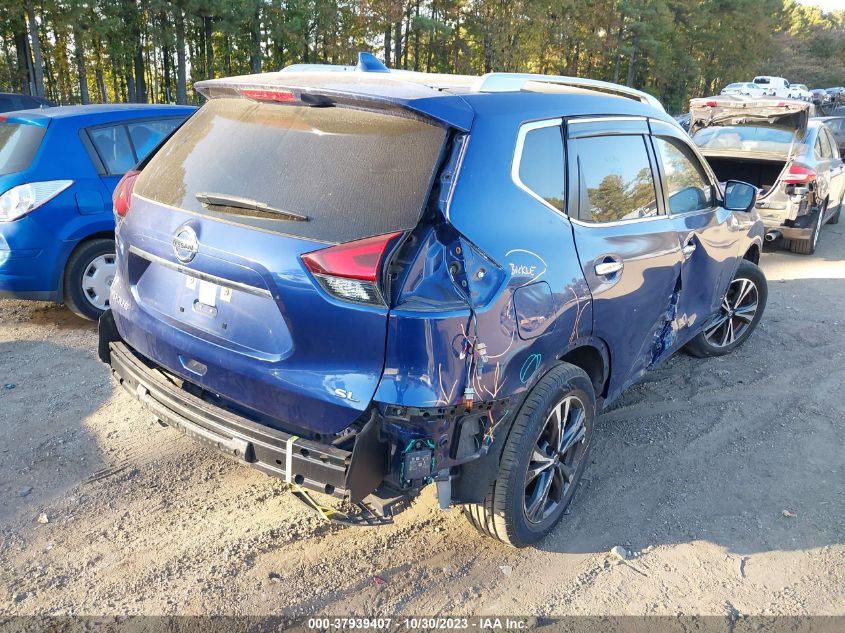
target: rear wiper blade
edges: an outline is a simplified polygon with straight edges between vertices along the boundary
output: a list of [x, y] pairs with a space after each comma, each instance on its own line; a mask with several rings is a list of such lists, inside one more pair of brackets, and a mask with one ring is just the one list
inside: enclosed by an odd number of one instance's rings
[[280, 217], [278, 219], [285, 219], [295, 221], [310, 221], [307, 216], [293, 212], [275, 208], [265, 203], [256, 200], [234, 195], [209, 192], [199, 192], [195, 194], [195, 198], [204, 205], [211, 206], [226, 207], [258, 212]]

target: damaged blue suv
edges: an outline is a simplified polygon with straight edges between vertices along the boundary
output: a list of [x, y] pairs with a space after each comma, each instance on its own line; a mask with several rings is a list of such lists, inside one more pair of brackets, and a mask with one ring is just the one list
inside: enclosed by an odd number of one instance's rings
[[746, 341], [762, 317], [767, 297], [766, 279], [757, 266], [764, 230], [755, 210], [756, 188], [739, 181], [721, 185], [682, 130], [649, 95], [618, 86], [571, 78], [493, 73], [480, 78], [407, 73], [364, 63], [356, 67], [309, 68], [200, 82], [196, 89], [209, 99], [148, 161], [126, 176], [115, 192], [117, 267], [108, 310], [100, 320], [99, 355], [122, 385], [159, 419], [294, 485], [296, 493], [328, 513], [307, 491], [312, 489], [347, 501], [347, 519], [384, 521], [432, 482], [442, 506], [459, 503], [479, 531], [517, 547], [535, 542], [555, 527], [571, 500], [586, 464], [597, 413], [681, 347], [700, 357], [727, 354]]

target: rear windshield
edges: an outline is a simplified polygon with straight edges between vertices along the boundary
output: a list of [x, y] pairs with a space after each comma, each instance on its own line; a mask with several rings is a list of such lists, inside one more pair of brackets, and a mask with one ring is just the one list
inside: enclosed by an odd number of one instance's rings
[[789, 152], [795, 138], [795, 130], [786, 128], [749, 126], [744, 125], [740, 126], [715, 126], [704, 128], [694, 133], [693, 140], [700, 148], [719, 150], [735, 150], [784, 154]]
[[[419, 219], [445, 139], [445, 129], [411, 118], [341, 107], [308, 107], [255, 102], [245, 99], [213, 98], [182, 126], [144, 168], [134, 191], [139, 195], [157, 202], [216, 217], [234, 219], [272, 231], [324, 241], [342, 242], [414, 226]], [[271, 208], [268, 212], [245, 208], [239, 199], [255, 201]], [[306, 217], [308, 221], [296, 221], [286, 213]]]
[[0, 123], [0, 175], [6, 175], [26, 170], [30, 167], [37, 153], [46, 130], [44, 127], [26, 124]]

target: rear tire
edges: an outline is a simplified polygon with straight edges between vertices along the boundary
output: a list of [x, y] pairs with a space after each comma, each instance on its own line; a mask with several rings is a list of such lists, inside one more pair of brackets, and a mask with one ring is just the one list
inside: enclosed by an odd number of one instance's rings
[[113, 276], [115, 257], [115, 241], [110, 239], [94, 239], [81, 243], [71, 255], [67, 263], [63, 282], [64, 290], [64, 303], [73, 312], [84, 319], [97, 320], [109, 305], [109, 290]]
[[767, 281], [761, 269], [749, 260], [742, 260], [721, 304], [719, 316], [687, 344], [686, 351], [695, 357], [707, 357], [720, 356], [730, 353], [745, 342], [757, 326], [764, 312], [767, 300]]
[[828, 219], [827, 224], [833, 225], [838, 224], [843, 204], [845, 204], [845, 193], [843, 193], [843, 197], [839, 204], [835, 213]]
[[798, 254], [811, 255], [815, 252], [824, 216], [826, 212], [826, 202], [822, 207], [818, 209], [812, 219], [812, 232], [810, 238], [801, 240], [797, 239], [791, 239], [789, 248], [791, 252]]
[[560, 520], [575, 493], [587, 461], [595, 415], [595, 397], [592, 383], [584, 370], [567, 363], [561, 363], [549, 371], [528, 394], [516, 417], [504, 447], [498, 473], [482, 503], [465, 505], [464, 511], [471, 524], [483, 534], [515, 547], [522, 547], [535, 543], [547, 535]]

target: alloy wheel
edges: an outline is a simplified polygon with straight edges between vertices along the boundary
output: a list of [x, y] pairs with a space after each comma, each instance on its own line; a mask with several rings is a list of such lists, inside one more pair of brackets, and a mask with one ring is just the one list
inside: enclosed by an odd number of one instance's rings
[[758, 309], [759, 297], [757, 286], [751, 279], [741, 277], [733, 280], [720, 306], [719, 316], [705, 331], [705, 338], [708, 343], [716, 347], [725, 347], [732, 344], [743, 336], [753, 321]]
[[110, 290], [116, 271], [116, 257], [113, 253], [98, 256], [87, 265], [82, 277], [82, 288], [84, 296], [92, 306], [101, 311], [106, 310], [109, 306], [109, 298]]
[[554, 514], [567, 497], [575, 478], [581, 458], [585, 452], [586, 426], [586, 410], [583, 402], [576, 395], [568, 395], [555, 406], [547, 417], [533, 448], [525, 478], [523, 508], [527, 520], [531, 523], [537, 524]]

